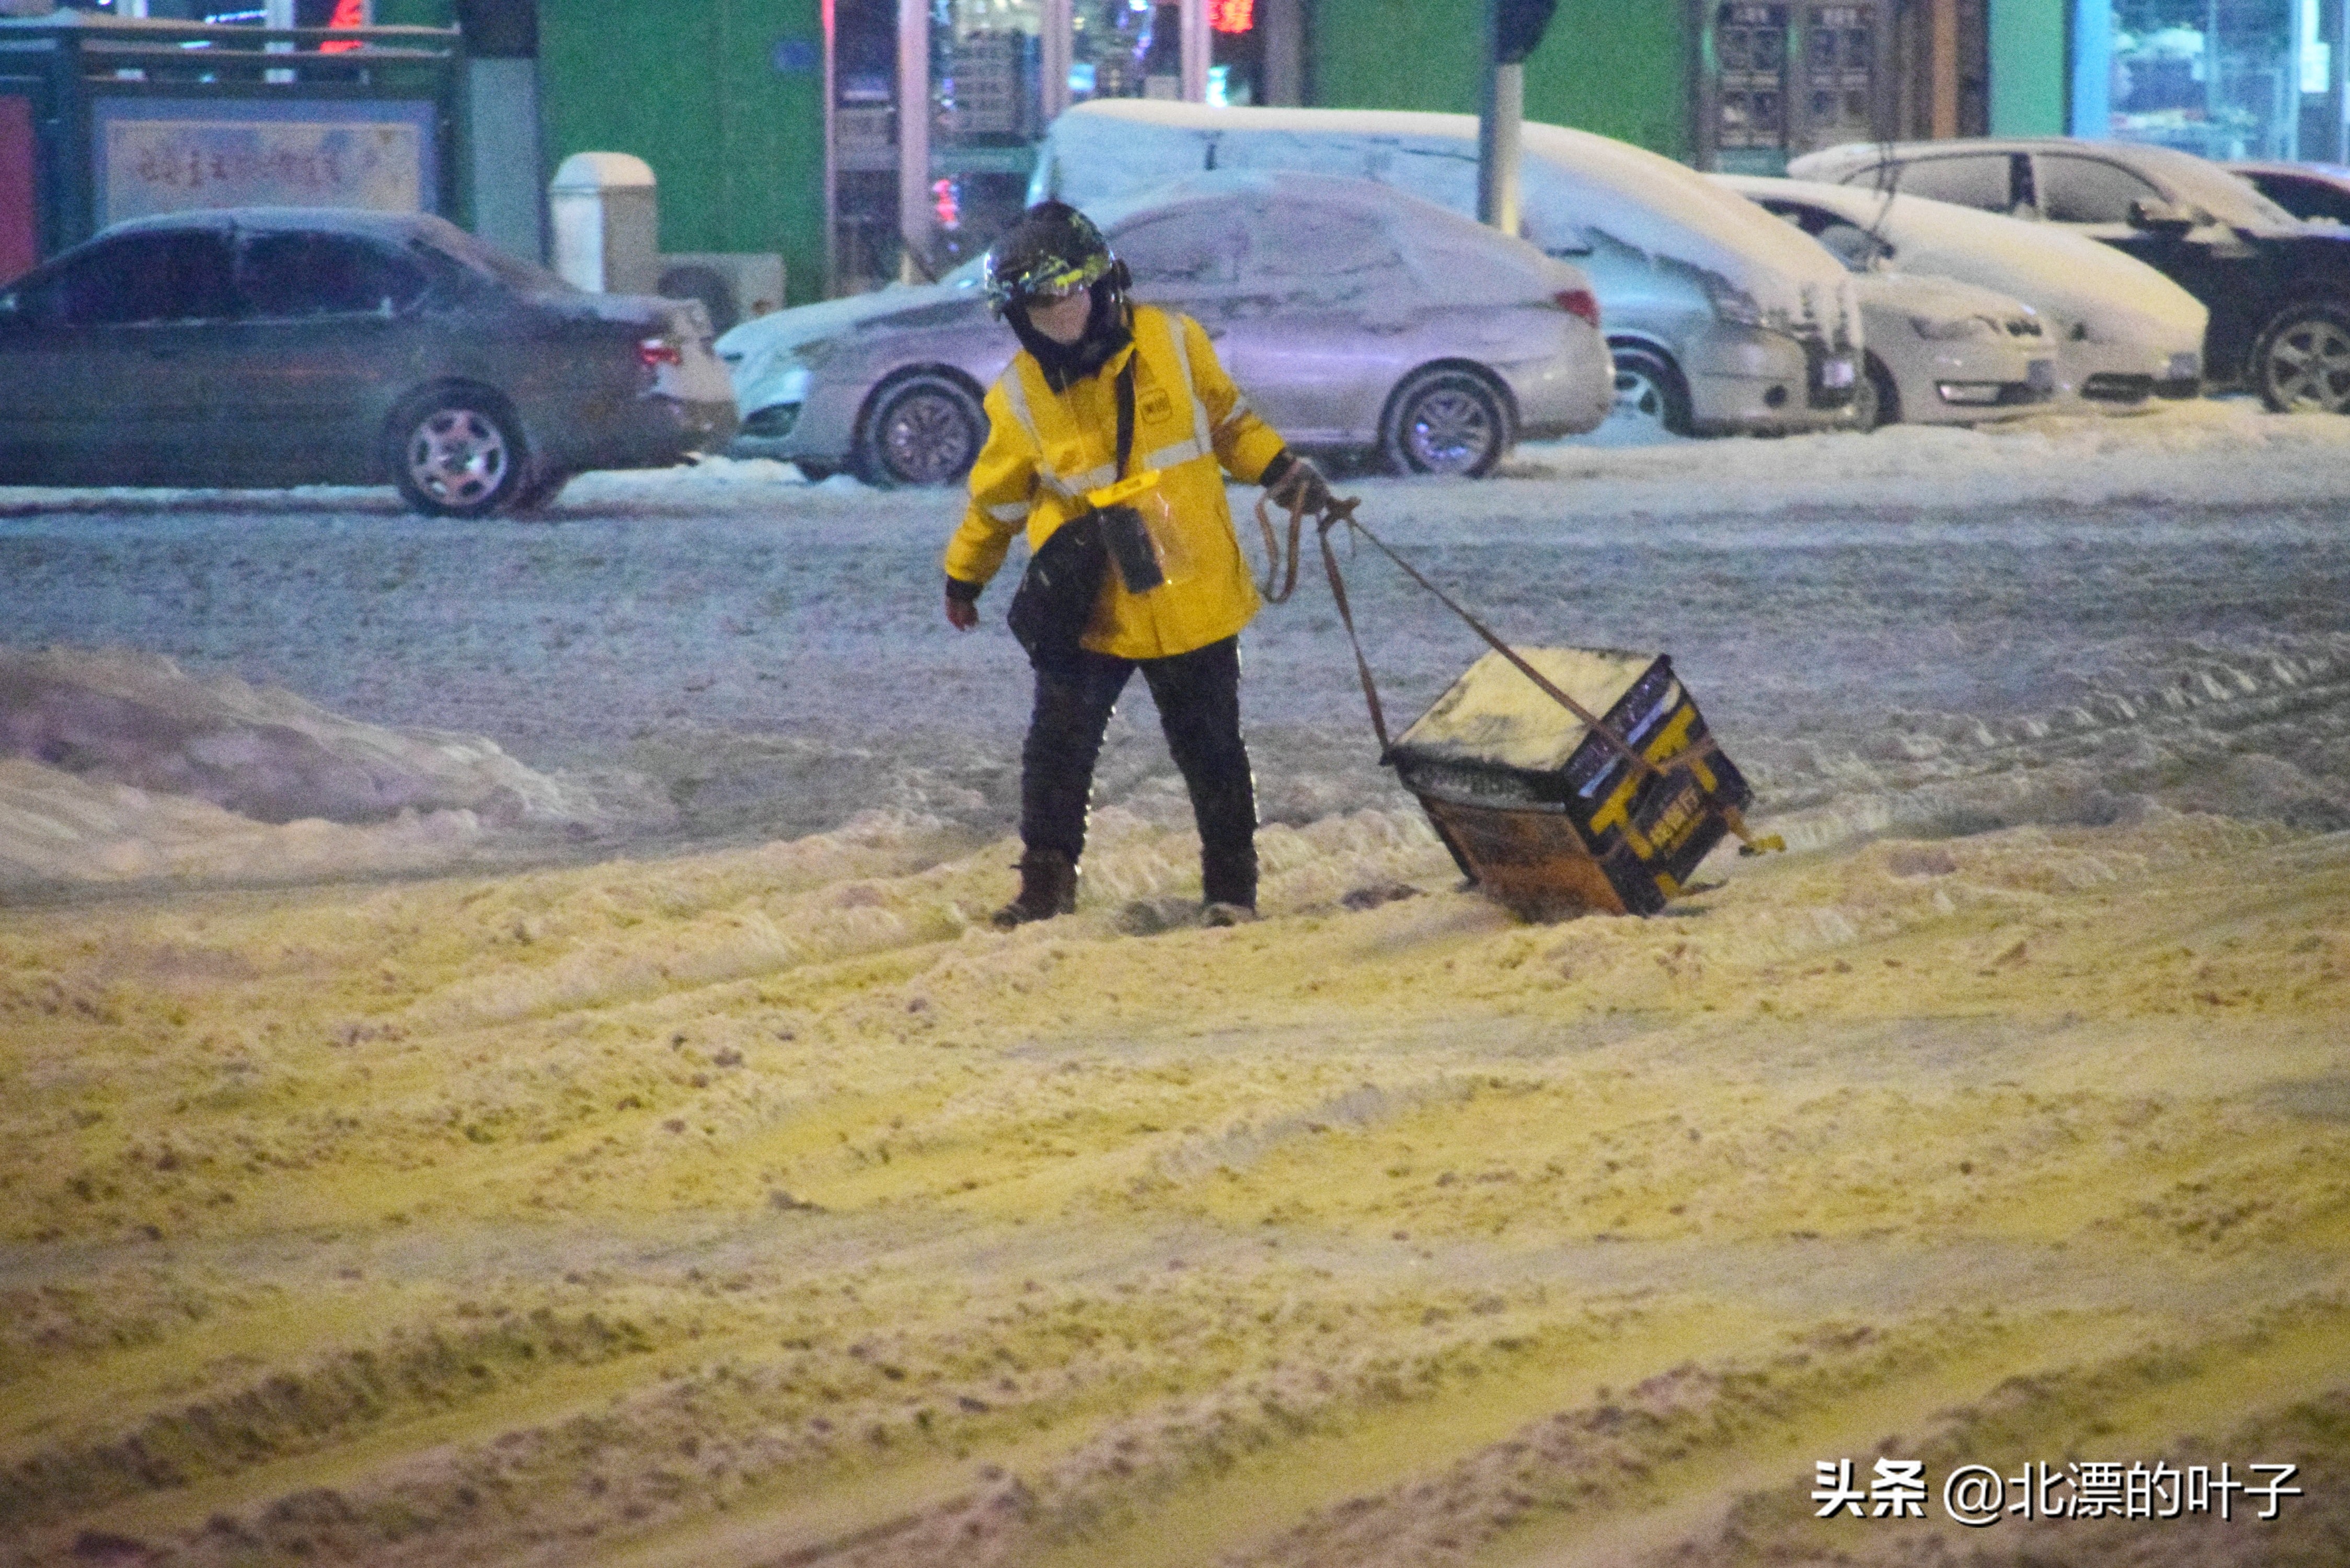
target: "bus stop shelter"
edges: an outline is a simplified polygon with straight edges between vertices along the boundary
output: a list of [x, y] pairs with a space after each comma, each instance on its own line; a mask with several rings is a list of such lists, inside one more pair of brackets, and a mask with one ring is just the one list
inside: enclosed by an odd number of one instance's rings
[[427, 27], [257, 28], [61, 13], [36, 19], [0, 19], [0, 280], [10, 278], [112, 223], [157, 213], [243, 205], [328, 206], [460, 216], [456, 154], [459, 41], [455, 31]]

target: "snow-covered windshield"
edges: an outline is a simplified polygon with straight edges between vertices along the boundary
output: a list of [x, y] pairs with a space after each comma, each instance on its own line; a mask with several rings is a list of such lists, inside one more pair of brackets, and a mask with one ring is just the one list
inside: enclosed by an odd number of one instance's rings
[[2245, 227], [2294, 226], [2300, 220], [2262, 194], [2250, 182], [2205, 159], [2168, 148], [2111, 146], [2095, 150], [2122, 153], [2124, 161], [2144, 171], [2173, 190], [2178, 199], [2199, 206], [2220, 223]]

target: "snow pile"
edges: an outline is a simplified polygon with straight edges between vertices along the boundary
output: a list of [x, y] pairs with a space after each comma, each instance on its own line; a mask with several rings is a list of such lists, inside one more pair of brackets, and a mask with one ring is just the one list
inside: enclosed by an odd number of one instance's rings
[[[1808, 506], [1858, 506], [1908, 511], [1920, 507], [2147, 503], [2249, 508], [2328, 502], [2350, 493], [2350, 419], [2270, 414], [2250, 399], [2181, 401], [2137, 417], [2048, 415], [1970, 428], [1896, 425], [1866, 435], [1844, 432], [1784, 439], [1681, 441], [1631, 447], [1604, 426], [1598, 440], [1527, 444], [1501, 471], [1506, 478], [1573, 483], [1563, 501], [1570, 516], [1620, 516], [1632, 514], [1751, 514]], [[1469, 486], [1445, 497], [1459, 511], [1493, 509]]]
[[480, 844], [491, 829], [584, 830], [607, 824], [608, 813], [589, 793], [525, 767], [488, 739], [432, 732], [401, 732], [343, 718], [278, 688], [256, 688], [234, 678], [193, 679], [170, 659], [132, 650], [0, 651], [0, 879], [44, 881], [109, 880], [181, 875], [275, 877], [439, 866]]
[[91, 651], [53, 649], [36, 652], [0, 652], [0, 753], [34, 759], [89, 780], [197, 797], [248, 818], [276, 825], [313, 816], [347, 824], [382, 821], [404, 813], [464, 809], [496, 826], [578, 821], [593, 816], [595, 804], [519, 763], [486, 739], [442, 733], [406, 734], [342, 718], [281, 689], [259, 689], [231, 677], [199, 681], [165, 658], [120, 649]]
[[236, 815], [207, 801], [91, 781], [17, 757], [0, 758], [0, 886], [127, 882], [168, 877], [207, 880], [268, 881], [438, 869], [461, 862], [484, 845], [482, 819], [470, 811], [403, 812], [390, 821], [354, 827], [311, 817], [277, 826]]

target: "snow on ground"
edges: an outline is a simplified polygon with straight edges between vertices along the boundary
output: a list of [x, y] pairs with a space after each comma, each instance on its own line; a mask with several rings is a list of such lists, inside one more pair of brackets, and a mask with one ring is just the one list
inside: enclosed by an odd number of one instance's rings
[[[94, 823], [45, 872], [169, 881], [0, 902], [0, 1564], [803, 1568], [1453, 1568], [2337, 1564], [2350, 1545], [2350, 1071], [2340, 1023], [2350, 1001], [2350, 450], [2331, 421], [2272, 421], [2227, 405], [1993, 433], [1532, 452], [1491, 484], [1358, 483], [1371, 522], [1517, 638], [1668, 649], [1792, 851], [1716, 862], [1667, 917], [1520, 925], [1473, 894], [1372, 757], [1343, 637], [1315, 580], [1250, 631], [1246, 696], [1267, 810], [1263, 923], [1193, 929], [1196, 841], [1144, 700], [1117, 720], [1076, 915], [999, 935], [1024, 680], [1000, 624], [960, 639], [939, 623], [937, 555], [953, 504], [746, 464], [582, 481], [548, 522], [463, 526], [407, 517], [383, 494], [16, 496], [0, 525], [1, 632], [29, 754], [0, 762], [0, 804]], [[2068, 1461], [2302, 1466], [2275, 1518], [2015, 1520], [1970, 1531], [1940, 1519], [1943, 1476]], [[1399, 719], [1481, 651], [1365, 550], [1349, 578]], [[1816, 1461], [1923, 1461], [1929, 1519], [1815, 1520]], [[158, 782], [281, 815], [339, 799], [354, 822], [262, 822]]]
[[526, 769], [488, 740], [448, 733], [399, 732], [342, 718], [281, 689], [257, 688], [230, 676], [194, 680], [167, 659], [120, 648], [97, 650], [0, 651], [0, 885], [178, 877], [267, 879], [447, 867], [482, 849], [496, 829], [522, 837], [579, 836], [611, 825], [611, 811], [586, 790]]
[[[2241, 401], [2169, 406], [2142, 416], [1757, 441], [1527, 448], [1503, 478], [1474, 484], [1352, 478], [1366, 520], [1519, 640], [1669, 650], [1725, 743], [1800, 842], [1823, 846], [1880, 831], [2119, 818], [2148, 802], [2325, 825], [2350, 814], [2350, 721], [2340, 672], [2350, 655], [2350, 546], [2337, 521], [2350, 492], [2350, 421], [2268, 416]], [[873, 807], [911, 813], [966, 836], [996, 836], [1012, 822], [1027, 680], [992, 588], [979, 635], [959, 638], [939, 621], [937, 554], [957, 510], [952, 494], [805, 484], [786, 464], [719, 462], [691, 470], [581, 478], [547, 522], [463, 525], [405, 515], [388, 493], [16, 494], [0, 530], [12, 613], [0, 637], [20, 648], [137, 647], [207, 680], [231, 676], [382, 732], [429, 732], [423, 750], [470, 745], [552, 783], [595, 846], [670, 847], [821, 832]], [[1350, 660], [1313, 561], [1294, 602], [1263, 613], [1244, 639], [1245, 701], [1265, 816], [1295, 826], [1350, 810], [1411, 811], [1373, 757]], [[1460, 625], [1366, 549], [1348, 569], [1371, 656], [1399, 722], [1433, 699], [1480, 651]], [[1153, 822], [1181, 826], [1189, 812], [1143, 697], [1118, 715], [1103, 763], [1101, 800]], [[488, 821], [483, 845], [566, 848], [568, 841]], [[484, 809], [439, 785], [416, 808]]]

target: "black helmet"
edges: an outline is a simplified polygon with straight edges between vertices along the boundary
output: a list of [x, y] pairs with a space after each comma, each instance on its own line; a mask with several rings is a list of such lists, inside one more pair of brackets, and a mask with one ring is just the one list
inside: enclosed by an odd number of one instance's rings
[[1097, 225], [1078, 210], [1056, 200], [1034, 204], [989, 250], [983, 267], [984, 288], [992, 308], [999, 316], [1014, 304], [1024, 307], [1033, 298], [1060, 296], [1107, 279], [1112, 296], [1123, 293], [1128, 275]]

